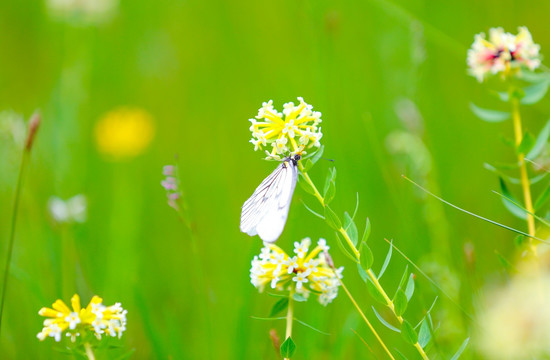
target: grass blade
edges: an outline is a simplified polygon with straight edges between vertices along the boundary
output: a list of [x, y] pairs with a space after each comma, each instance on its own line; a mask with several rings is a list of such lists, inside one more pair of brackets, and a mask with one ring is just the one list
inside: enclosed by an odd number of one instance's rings
[[543, 243], [550, 244], [550, 242], [516, 229], [481, 216], [461, 208], [451, 203], [432, 193], [407, 177], [402, 175], [403, 178], [411, 183], [431, 196], [452, 207], [460, 211], [470, 215], [479, 219], [490, 223], [508, 230], [525, 236], [534, 239]]

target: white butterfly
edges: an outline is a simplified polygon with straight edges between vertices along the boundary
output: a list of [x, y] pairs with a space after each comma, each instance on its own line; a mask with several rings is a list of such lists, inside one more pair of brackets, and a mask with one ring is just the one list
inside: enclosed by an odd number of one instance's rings
[[246, 201], [242, 207], [240, 230], [251, 236], [258, 234], [261, 239], [265, 242], [275, 242], [279, 237], [284, 229], [297, 179], [298, 173], [297, 163], [302, 157], [298, 154], [285, 158], [281, 164], [259, 185], [250, 198]]

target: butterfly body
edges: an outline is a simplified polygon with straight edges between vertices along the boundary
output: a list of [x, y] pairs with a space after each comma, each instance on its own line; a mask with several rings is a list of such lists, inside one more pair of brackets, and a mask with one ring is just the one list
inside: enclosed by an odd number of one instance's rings
[[240, 230], [245, 233], [251, 236], [258, 235], [265, 242], [274, 242], [278, 239], [282, 232], [286, 223], [290, 206], [298, 175], [298, 162], [301, 156], [297, 154], [286, 158], [282, 162], [256, 189], [252, 195], [244, 204], [242, 208]]

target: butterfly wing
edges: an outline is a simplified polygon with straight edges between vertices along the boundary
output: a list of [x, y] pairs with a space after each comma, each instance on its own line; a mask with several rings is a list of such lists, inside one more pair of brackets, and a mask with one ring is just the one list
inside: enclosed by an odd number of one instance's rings
[[296, 165], [291, 161], [285, 161], [274, 170], [258, 187], [250, 198], [243, 205], [241, 216], [241, 230], [251, 236], [258, 234], [263, 241], [270, 242], [275, 242], [283, 231], [297, 179], [298, 170]]

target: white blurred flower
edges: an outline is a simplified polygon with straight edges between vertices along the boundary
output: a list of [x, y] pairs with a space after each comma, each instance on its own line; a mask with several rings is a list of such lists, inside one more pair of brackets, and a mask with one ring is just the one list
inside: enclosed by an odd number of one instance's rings
[[82, 223], [87, 220], [87, 200], [85, 196], [80, 193], [65, 201], [55, 196], [51, 197], [48, 202], [48, 209], [53, 219], [58, 223], [70, 223], [75, 222]]
[[5, 137], [12, 141], [18, 148], [22, 147], [26, 138], [27, 129], [24, 118], [21, 115], [11, 111], [2, 111], [0, 114], [0, 139]]
[[480, 314], [478, 323], [480, 326], [477, 332], [477, 345], [487, 358], [502, 360], [513, 359], [518, 360], [525, 359], [546, 358], [550, 356], [550, 274], [540, 273], [530, 276], [519, 276], [511, 280], [509, 284], [493, 292], [488, 299], [485, 311]]
[[489, 40], [486, 40], [486, 35], [482, 33], [475, 35], [473, 44], [467, 55], [467, 62], [470, 74], [476, 77], [480, 83], [490, 74], [497, 74], [508, 75], [510, 71], [525, 66], [532, 71], [541, 65], [541, 58], [539, 53], [540, 45], [534, 43], [530, 33], [526, 27], [519, 27], [517, 36], [506, 32], [500, 27], [498, 28], [491, 28], [489, 31]]
[[110, 20], [117, 12], [119, 4], [119, 0], [46, 0], [46, 3], [48, 10], [52, 17], [62, 20], [65, 20], [79, 24], [85, 25], [90, 24], [99, 24]]

